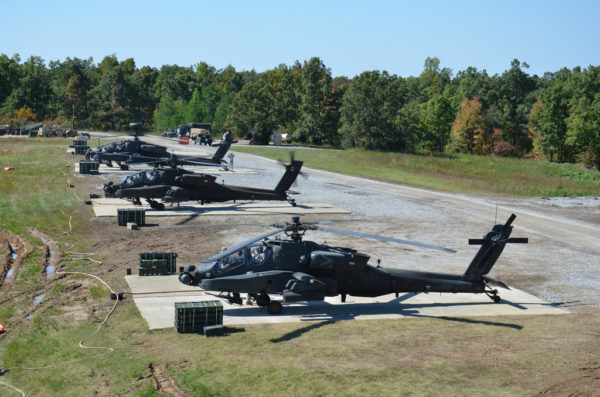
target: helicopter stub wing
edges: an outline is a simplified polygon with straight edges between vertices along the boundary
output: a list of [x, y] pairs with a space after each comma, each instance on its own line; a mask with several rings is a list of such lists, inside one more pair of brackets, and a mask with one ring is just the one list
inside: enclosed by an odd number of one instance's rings
[[259, 293], [263, 292], [270, 293], [282, 293], [284, 287], [293, 276], [293, 272], [281, 270], [272, 270], [260, 272], [250, 272], [243, 274], [228, 276], [222, 276], [210, 278], [205, 278], [199, 281], [198, 286], [206, 290], [213, 291], [241, 293]]
[[492, 277], [486, 274], [482, 276], [483, 279], [486, 284], [510, 290], [510, 287], [503, 282]]

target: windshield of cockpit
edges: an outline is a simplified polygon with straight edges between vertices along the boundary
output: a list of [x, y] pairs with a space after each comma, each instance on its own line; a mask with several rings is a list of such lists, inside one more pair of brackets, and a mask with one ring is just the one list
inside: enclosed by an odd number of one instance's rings
[[216, 273], [221, 273], [228, 272], [244, 264], [248, 264], [251, 266], [259, 266], [265, 262], [271, 252], [271, 248], [261, 244], [257, 244], [249, 246], [226, 257], [220, 260], [215, 270]]
[[136, 186], [149, 184], [153, 182], [157, 179], [158, 175], [158, 171], [152, 170], [144, 170], [131, 174], [123, 178], [122, 187], [125, 188]]
[[99, 148], [101, 152], [107, 153], [114, 152], [116, 147], [117, 142], [111, 142], [101, 145]]

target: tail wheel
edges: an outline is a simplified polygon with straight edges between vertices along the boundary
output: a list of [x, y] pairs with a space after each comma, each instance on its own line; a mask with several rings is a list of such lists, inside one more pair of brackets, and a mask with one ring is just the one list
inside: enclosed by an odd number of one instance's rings
[[281, 302], [277, 301], [270, 301], [267, 307], [268, 314], [275, 315], [281, 314], [283, 308]]
[[498, 291], [496, 290], [487, 290], [489, 291], [485, 291], [486, 295], [493, 301], [496, 303], [498, 303], [501, 301], [501, 297], [498, 295]]

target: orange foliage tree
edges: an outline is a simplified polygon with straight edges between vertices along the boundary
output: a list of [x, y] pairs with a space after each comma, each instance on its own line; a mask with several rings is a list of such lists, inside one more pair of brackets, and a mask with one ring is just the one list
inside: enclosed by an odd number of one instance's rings
[[13, 114], [19, 124], [25, 124], [29, 121], [36, 121], [36, 114], [34, 113], [33, 112], [31, 108], [27, 107], [23, 107], [19, 109], [18, 109], [13, 112]]
[[490, 152], [493, 144], [492, 138], [487, 130], [484, 117], [481, 113], [481, 103], [478, 96], [470, 100], [466, 98], [461, 102], [460, 110], [453, 123], [451, 131], [454, 142], [455, 150], [464, 152], [480, 154], [486, 154]]

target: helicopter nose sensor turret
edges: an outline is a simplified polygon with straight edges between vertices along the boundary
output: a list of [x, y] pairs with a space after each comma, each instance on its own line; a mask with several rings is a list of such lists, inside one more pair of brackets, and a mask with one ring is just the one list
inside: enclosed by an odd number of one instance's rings
[[196, 284], [197, 280], [201, 278], [201, 277], [198, 273], [195, 265], [189, 265], [185, 266], [182, 273], [181, 272], [178, 278], [180, 282], [186, 285], [192, 285]]
[[184, 284], [187, 285], [193, 285], [195, 281], [193, 276], [189, 273], [188, 272], [184, 272], [179, 275], [179, 281]]

